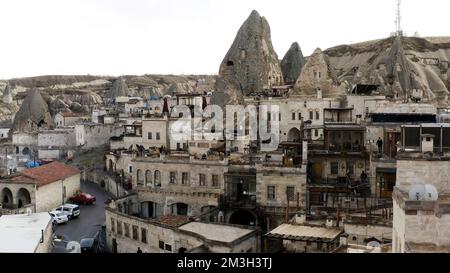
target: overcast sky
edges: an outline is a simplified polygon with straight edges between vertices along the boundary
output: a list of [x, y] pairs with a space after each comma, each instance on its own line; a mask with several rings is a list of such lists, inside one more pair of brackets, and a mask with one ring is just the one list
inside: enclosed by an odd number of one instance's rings
[[[325, 49], [334, 45], [346, 44], [387, 37], [394, 30], [395, 8], [394, 0], [232, 0], [220, 1], [214, 0], [23, 0], [0, 0], [0, 79], [28, 76], [66, 74], [116, 75], [129, 74], [216, 74], [223, 58], [231, 44], [240, 26], [254, 8], [267, 19], [271, 27], [273, 46], [281, 59], [293, 41], [298, 41], [305, 55], [309, 55], [318, 47]], [[418, 31], [421, 36], [450, 36], [450, 0], [402, 0], [402, 28], [408, 32]]]

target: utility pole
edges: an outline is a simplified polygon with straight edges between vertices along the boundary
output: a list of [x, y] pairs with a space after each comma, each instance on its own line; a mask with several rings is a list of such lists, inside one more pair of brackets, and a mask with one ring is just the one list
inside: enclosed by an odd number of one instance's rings
[[396, 28], [396, 35], [398, 36], [402, 36], [401, 21], [401, 0], [396, 0], [396, 5], [397, 9], [396, 12], [396, 18], [395, 22]]

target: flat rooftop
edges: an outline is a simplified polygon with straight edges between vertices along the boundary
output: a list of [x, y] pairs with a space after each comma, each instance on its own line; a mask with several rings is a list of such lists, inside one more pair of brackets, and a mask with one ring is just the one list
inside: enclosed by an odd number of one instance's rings
[[246, 236], [255, 231], [254, 229], [249, 229], [240, 227], [225, 225], [197, 222], [191, 222], [181, 226], [177, 228], [181, 230], [188, 231], [199, 235], [209, 240], [217, 241], [227, 243], [231, 243], [245, 236]]
[[4, 215], [0, 217], [0, 253], [34, 253], [40, 242], [42, 234], [42, 230], [46, 230], [49, 224], [51, 226], [51, 216], [46, 212], [41, 213], [36, 213], [29, 215], [25, 214], [13, 215]]

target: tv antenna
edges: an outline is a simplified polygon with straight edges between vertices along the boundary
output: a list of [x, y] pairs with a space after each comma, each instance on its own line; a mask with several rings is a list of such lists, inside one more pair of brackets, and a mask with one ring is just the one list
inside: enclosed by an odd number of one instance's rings
[[396, 18], [395, 22], [396, 28], [396, 32], [397, 36], [402, 36], [401, 21], [401, 0], [396, 0], [396, 8], [397, 6], [396, 14]]

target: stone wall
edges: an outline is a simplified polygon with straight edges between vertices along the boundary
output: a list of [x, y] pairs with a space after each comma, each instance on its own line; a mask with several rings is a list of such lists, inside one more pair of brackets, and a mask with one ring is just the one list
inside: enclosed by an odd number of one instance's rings
[[[256, 234], [244, 239], [237, 243], [228, 245], [215, 242], [201, 237], [200, 235], [180, 230], [175, 227], [166, 226], [155, 222], [125, 215], [111, 209], [106, 209], [106, 221], [107, 243], [108, 249], [112, 251], [113, 239], [117, 242], [117, 251], [120, 253], [135, 253], [139, 246], [143, 252], [150, 253], [176, 253], [183, 249], [190, 250], [205, 245], [209, 252], [216, 253], [240, 253], [245, 252], [250, 249], [254, 252], [260, 252], [260, 237]], [[134, 238], [132, 232], [134, 226], [138, 231], [138, 236]], [[125, 227], [127, 224], [129, 228], [129, 237], [125, 233]], [[122, 234], [118, 234], [118, 225], [121, 225]], [[142, 233], [145, 233], [147, 241], [143, 240]], [[160, 249], [160, 242], [164, 244], [164, 249]], [[167, 250], [168, 245], [171, 250]]]
[[[38, 187], [36, 191], [36, 212], [43, 212], [50, 211], [59, 206], [67, 202], [68, 199], [76, 194], [76, 192], [80, 190], [80, 174], [78, 174], [68, 178], [51, 183], [44, 186]], [[63, 190], [64, 186], [66, 189], [66, 193], [63, 198]]]
[[[131, 162], [133, 173], [133, 187], [140, 191], [139, 198], [141, 202], [154, 202], [164, 207], [164, 214], [168, 214], [172, 213], [170, 205], [178, 203], [183, 203], [188, 205], [188, 215], [192, 215], [197, 216], [201, 214], [203, 207], [214, 206], [218, 206], [219, 197], [224, 191], [224, 174], [227, 169], [225, 162], [219, 161], [197, 161], [197, 163], [190, 160], [185, 161], [181, 160], [177, 161], [159, 160], [157, 159], [148, 161], [137, 159]], [[201, 185], [199, 180], [200, 174], [204, 174], [206, 179], [204, 187]], [[188, 180], [186, 184], [182, 183], [182, 173], [188, 173]], [[155, 180], [155, 174], [158, 170], [160, 174], [160, 187]], [[218, 185], [212, 185], [213, 174], [217, 179]], [[175, 183], [171, 183], [171, 173], [176, 175]], [[138, 171], [140, 175], [139, 184], [137, 177]]]
[[[286, 192], [288, 187], [294, 187], [294, 193], [293, 198], [290, 202], [290, 207], [295, 207], [297, 202], [297, 192], [299, 195], [299, 200], [301, 208], [306, 206], [306, 167], [302, 168], [271, 167], [261, 165], [257, 165], [256, 184], [256, 200], [258, 205], [266, 207], [287, 207], [287, 196]], [[268, 186], [275, 186], [275, 199], [269, 199], [268, 197]]]
[[428, 160], [415, 160], [399, 159], [397, 162], [397, 174], [396, 187], [405, 192], [409, 192], [412, 186], [416, 184], [430, 184], [434, 185], [439, 193], [450, 193], [450, 161]]

